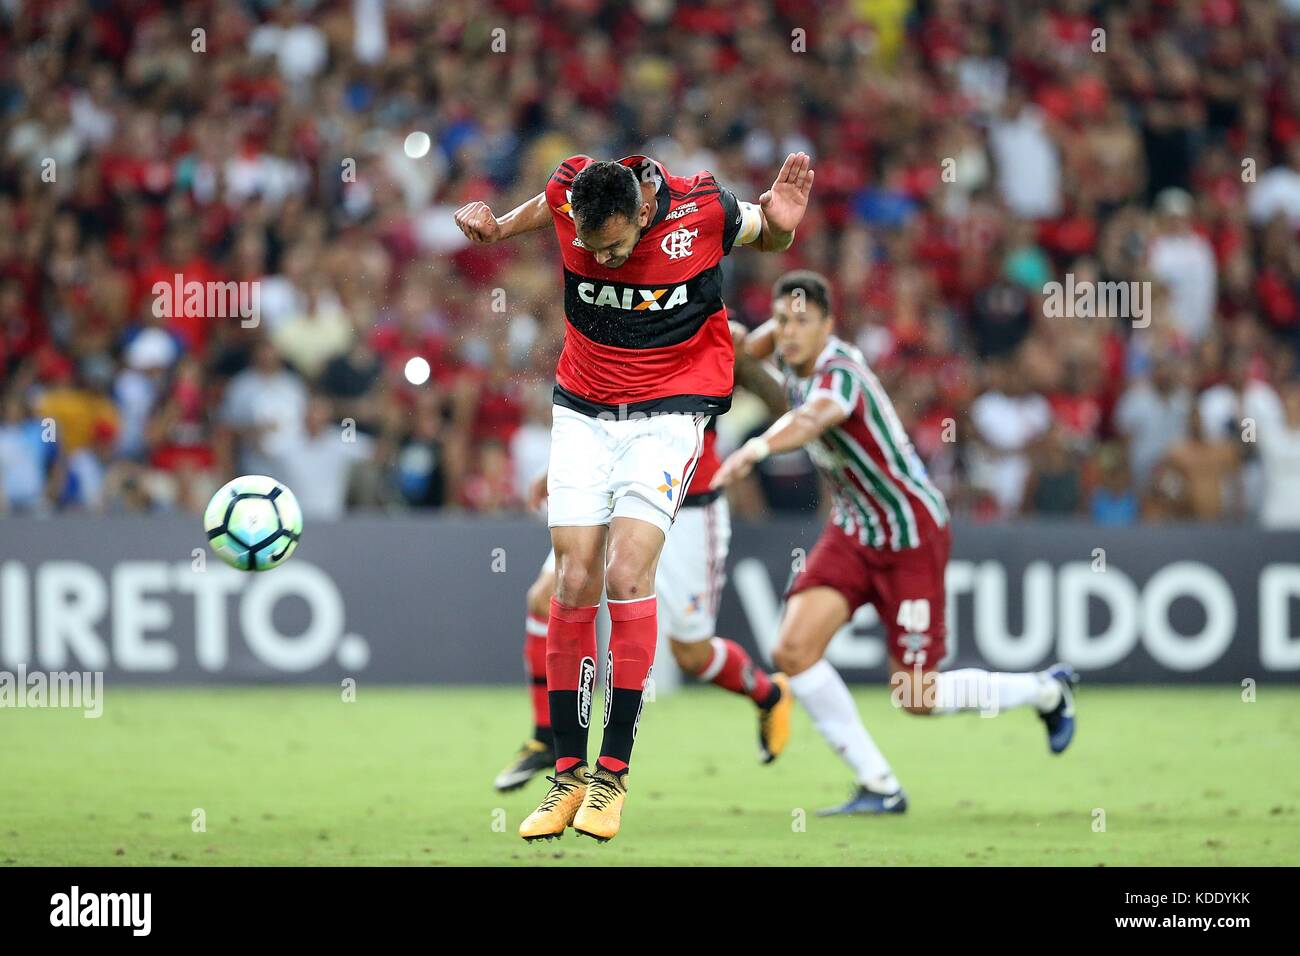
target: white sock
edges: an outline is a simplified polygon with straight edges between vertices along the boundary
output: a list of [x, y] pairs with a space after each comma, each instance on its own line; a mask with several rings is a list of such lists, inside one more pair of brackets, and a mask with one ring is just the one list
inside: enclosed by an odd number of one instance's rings
[[859, 783], [881, 793], [893, 793], [899, 789], [899, 784], [885, 758], [864, 726], [850, 693], [842, 678], [824, 658], [808, 669], [790, 678], [790, 686], [795, 696], [811, 716], [816, 727], [832, 748], [852, 769]]
[[976, 711], [991, 716], [1004, 711], [1024, 706], [1033, 706], [1040, 712], [1050, 711], [1059, 703], [1061, 692], [1058, 682], [1040, 673], [1017, 673], [991, 672], [976, 668], [967, 668], [938, 673], [936, 680], [934, 713], [947, 714], [963, 711]]

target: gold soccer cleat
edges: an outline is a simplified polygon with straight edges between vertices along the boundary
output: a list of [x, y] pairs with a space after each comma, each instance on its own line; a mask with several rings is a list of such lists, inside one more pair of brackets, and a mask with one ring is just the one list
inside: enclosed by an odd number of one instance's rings
[[573, 819], [572, 825], [577, 833], [587, 835], [603, 843], [613, 838], [619, 832], [622, 808], [627, 790], [625, 782], [626, 772], [620, 775], [600, 767], [591, 775], [583, 802]]
[[773, 762], [782, 752], [789, 741], [794, 700], [788, 679], [783, 673], [772, 674], [772, 681], [781, 689], [781, 696], [777, 703], [765, 710], [759, 709], [760, 756], [761, 762], [765, 764]]
[[527, 841], [560, 838], [567, 826], [571, 825], [588, 791], [591, 775], [585, 766], [581, 765], [570, 771], [547, 777], [552, 785], [539, 807], [522, 822], [519, 829], [520, 836]]

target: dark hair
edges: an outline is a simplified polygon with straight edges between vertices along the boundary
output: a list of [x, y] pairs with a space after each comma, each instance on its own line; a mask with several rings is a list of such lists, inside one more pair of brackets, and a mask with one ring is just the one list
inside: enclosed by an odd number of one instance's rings
[[821, 307], [824, 317], [829, 317], [832, 313], [830, 284], [824, 276], [811, 270], [795, 270], [786, 273], [779, 277], [774, 284], [772, 292], [773, 299], [780, 298], [791, 294], [798, 290], [802, 290], [806, 299]]
[[583, 168], [573, 179], [571, 193], [572, 210], [575, 222], [586, 229], [600, 229], [615, 215], [623, 216], [635, 225], [642, 199], [640, 185], [633, 171], [617, 162], [604, 161], [593, 163]]

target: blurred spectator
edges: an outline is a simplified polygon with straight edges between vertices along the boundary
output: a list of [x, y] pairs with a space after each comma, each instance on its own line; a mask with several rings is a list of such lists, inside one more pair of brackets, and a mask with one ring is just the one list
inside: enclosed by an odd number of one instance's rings
[[287, 457], [300, 446], [307, 402], [307, 391], [298, 375], [284, 368], [274, 347], [269, 341], [262, 339], [254, 347], [251, 367], [234, 377], [227, 387], [220, 417], [222, 424], [228, 428], [237, 446], [238, 471], [245, 474], [279, 475], [285, 466]]
[[462, 484], [462, 504], [471, 510], [485, 514], [497, 514], [508, 509], [519, 509], [526, 489], [516, 489], [506, 449], [495, 438], [479, 445], [474, 466]]
[[[205, 372], [196, 358], [188, 355], [179, 361], [148, 425], [149, 463], [153, 470], [147, 494], [158, 504], [169, 503], [193, 512], [201, 511], [209, 498], [223, 482], [215, 472], [217, 453], [207, 408]], [[144, 478], [132, 485], [144, 490]]]
[[1171, 308], [1174, 322], [1186, 337], [1192, 340], [1200, 340], [1209, 333], [1214, 315], [1216, 288], [1216, 265], [1210, 243], [1192, 229], [1191, 220], [1194, 205], [1192, 197], [1181, 189], [1168, 188], [1157, 197], [1158, 227], [1150, 247], [1149, 262], [1152, 273], [1171, 292]]
[[1129, 457], [1134, 488], [1140, 496], [1146, 492], [1153, 472], [1170, 447], [1187, 438], [1192, 401], [1190, 390], [1179, 380], [1184, 373], [1181, 360], [1161, 355], [1155, 360], [1150, 377], [1140, 379], [1129, 386], [1118, 403], [1115, 414], [1116, 429], [1129, 441]]
[[1095, 460], [1096, 476], [1096, 485], [1091, 494], [1087, 513], [1093, 522], [1102, 526], [1120, 527], [1136, 524], [1139, 518], [1139, 501], [1131, 486], [1131, 474], [1123, 444], [1110, 443], [1099, 447]]
[[509, 440], [509, 454], [513, 467], [513, 485], [517, 494], [525, 496], [531, 482], [547, 471], [549, 463], [551, 420], [551, 389], [544, 384], [530, 388], [525, 398], [525, 419]]
[[124, 363], [114, 382], [113, 395], [121, 414], [121, 432], [118, 444], [119, 452], [128, 458], [140, 459], [145, 451], [147, 426], [154, 407], [161, 397], [168, 373], [180, 354], [180, 347], [172, 335], [160, 328], [143, 328], [129, 340], [124, 350]]
[[95, 441], [95, 428], [103, 423], [116, 431], [119, 417], [117, 408], [107, 393], [106, 371], [93, 361], [85, 360], [79, 366], [75, 373], [41, 393], [36, 403], [36, 412], [39, 417], [53, 419], [61, 454], [70, 455]]
[[68, 453], [63, 468], [63, 486], [58, 495], [59, 506], [64, 509], [103, 512], [108, 502], [106, 488], [109, 472], [128, 467], [127, 463], [115, 460], [114, 453], [117, 436], [117, 427], [109, 420], [100, 420], [93, 425], [90, 442]]
[[1032, 467], [1026, 482], [1023, 510], [1026, 514], [1059, 517], [1081, 513], [1083, 502], [1082, 477], [1078, 457], [1071, 448], [1062, 429], [1054, 426], [1034, 449], [1031, 457]]
[[1204, 437], [1198, 410], [1191, 409], [1188, 436], [1171, 446], [1154, 471], [1144, 515], [1151, 520], [1181, 520], [1220, 521], [1240, 518], [1240, 513], [1234, 509], [1234, 503], [1240, 502], [1240, 457], [1239, 444], [1229, 439]]
[[317, 275], [310, 282], [301, 311], [287, 315], [272, 335], [273, 342], [283, 358], [306, 379], [314, 381], [318, 378], [330, 360], [348, 351], [354, 335], [352, 325], [326, 277]]
[[3, 421], [0, 425], [0, 510], [10, 513], [40, 513], [46, 509], [46, 484], [50, 466], [57, 454], [54, 441], [46, 441], [47, 429], [28, 407], [21, 393], [14, 389], [4, 397]]
[[343, 426], [333, 420], [330, 401], [322, 396], [314, 396], [308, 403], [303, 427], [284, 451], [284, 465], [280, 474], [288, 486], [295, 489], [304, 517], [333, 520], [343, 515], [348, 497], [349, 481], [354, 463], [365, 460], [374, 453], [374, 440], [366, 434], [357, 432], [354, 426]]
[[1240, 513], [1257, 510], [1263, 498], [1262, 475], [1259, 461], [1255, 453], [1259, 433], [1277, 429], [1283, 417], [1281, 402], [1271, 385], [1250, 375], [1251, 358], [1243, 349], [1229, 350], [1226, 360], [1226, 380], [1203, 391], [1196, 402], [1202, 438], [1213, 441], [1227, 441], [1238, 445], [1243, 462], [1240, 490], [1243, 500], [1230, 502], [1232, 508]]
[[1050, 406], [1042, 396], [1033, 392], [1008, 359], [989, 363], [986, 369], [988, 388], [972, 404], [970, 414], [975, 433], [971, 459], [971, 481], [973, 486], [992, 496], [1001, 514], [1010, 515], [1020, 511], [1030, 470], [1030, 452], [1049, 430], [1052, 421]]
[[1262, 505], [1259, 518], [1264, 527], [1272, 529], [1300, 529], [1300, 382], [1291, 381], [1284, 389], [1282, 399], [1282, 418], [1261, 429], [1258, 438], [1259, 457], [1262, 467]]
[[997, 182], [1003, 199], [1012, 214], [1028, 219], [1040, 219], [1056, 215], [1060, 209], [1060, 157], [1043, 111], [1029, 101], [1022, 86], [1015, 85], [1009, 90], [1001, 115], [990, 123], [989, 137], [991, 150], [998, 171]]
[[442, 409], [433, 395], [426, 393], [417, 401], [414, 411], [414, 420], [409, 435], [398, 451], [395, 472], [396, 481], [401, 497], [407, 504], [417, 507], [440, 507], [446, 502], [449, 479], [445, 437], [447, 428]]
[[1259, 175], [1257, 183], [1248, 191], [1248, 206], [1251, 219], [1257, 226], [1265, 226], [1276, 217], [1280, 216], [1286, 220], [1292, 230], [1300, 229], [1300, 136], [1292, 139], [1287, 150], [1287, 162], [1276, 166]]

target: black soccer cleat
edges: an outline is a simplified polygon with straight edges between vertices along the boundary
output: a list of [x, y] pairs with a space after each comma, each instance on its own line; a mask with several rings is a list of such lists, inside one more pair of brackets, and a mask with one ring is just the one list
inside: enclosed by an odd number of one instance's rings
[[547, 744], [531, 738], [521, 747], [514, 760], [497, 775], [494, 782], [495, 789], [500, 792], [509, 792], [519, 789], [540, 773], [550, 770], [556, 759], [552, 748]]

